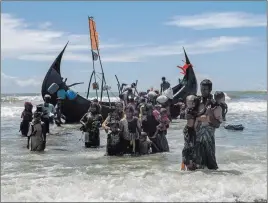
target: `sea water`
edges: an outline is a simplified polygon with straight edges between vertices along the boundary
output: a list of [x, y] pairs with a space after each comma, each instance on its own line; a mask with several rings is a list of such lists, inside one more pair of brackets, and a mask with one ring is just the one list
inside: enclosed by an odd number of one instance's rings
[[105, 132], [101, 130], [101, 147], [97, 149], [84, 149], [83, 134], [79, 131], [79, 125], [65, 125], [61, 127], [51, 126], [51, 134], [47, 138], [47, 147], [43, 153], [29, 152], [26, 147], [26, 138], [20, 137], [19, 128], [24, 101], [30, 101], [34, 104], [41, 104], [42, 100], [40, 95], [2, 95], [1, 114], [1, 201], [8, 201], [193, 201], [262, 201], [267, 198], [267, 93], [259, 92], [227, 92], [227, 101], [229, 108], [226, 124], [241, 124], [245, 127], [244, 131], [229, 131], [221, 127], [216, 130], [216, 154], [219, 167], [219, 171], [212, 171], [206, 170], [190, 172], [180, 170], [181, 156], [183, 145], [183, 137], [182, 130], [185, 124], [184, 120], [174, 120], [169, 129], [167, 137], [170, 145], [170, 152], [139, 157], [110, 157], [104, 156], [105, 152], [106, 136]]

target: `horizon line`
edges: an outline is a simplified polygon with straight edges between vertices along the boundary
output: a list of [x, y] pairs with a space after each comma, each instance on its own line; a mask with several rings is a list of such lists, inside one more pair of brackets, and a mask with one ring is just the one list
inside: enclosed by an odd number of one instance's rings
[[[223, 92], [267, 92], [267, 88], [266, 90], [220, 90]], [[19, 92], [15, 93], [2, 93], [1, 91], [1, 95], [6, 94], [6, 95], [11, 94], [37, 94], [41, 95], [41, 93], [33, 92], [17, 93]], [[111, 93], [118, 93], [118, 91], [111, 91]], [[88, 93], [86, 92], [77, 92], [78, 94], [83, 93]], [[216, 91], [220, 91], [218, 90], [213, 90]], [[96, 92], [91, 92], [94, 93]]]

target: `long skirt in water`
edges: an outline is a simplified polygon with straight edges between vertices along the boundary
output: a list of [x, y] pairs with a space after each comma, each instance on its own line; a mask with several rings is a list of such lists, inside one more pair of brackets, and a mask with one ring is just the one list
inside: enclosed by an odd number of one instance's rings
[[85, 132], [85, 146], [86, 148], [93, 147], [99, 147], [100, 145], [100, 131], [99, 130], [95, 131]]
[[[186, 125], [183, 131], [184, 137], [184, 147], [182, 151], [182, 158], [183, 162], [187, 167], [193, 163], [194, 165], [195, 159], [195, 140], [196, 136], [194, 128], [189, 127]], [[193, 170], [193, 168], [188, 168], [189, 170]]]
[[202, 167], [206, 166], [209, 169], [214, 169], [214, 170], [218, 169], [218, 166], [216, 161], [215, 150], [215, 128], [211, 126], [207, 125], [201, 125], [198, 131], [197, 130], [196, 147], [196, 163]]
[[151, 138], [149, 139], [153, 142], [152, 147], [152, 153], [163, 152], [169, 152], [169, 146], [166, 136], [166, 131], [160, 131], [156, 134], [155, 138]]
[[20, 131], [22, 136], [27, 136], [27, 135], [29, 131], [30, 123], [31, 122], [27, 120], [23, 120], [20, 124]]
[[29, 143], [30, 147], [29, 145], [31, 151], [44, 151], [45, 147], [45, 142], [43, 137], [41, 136], [31, 136], [30, 139], [30, 145]]
[[110, 132], [107, 136], [107, 148], [106, 146], [107, 154], [108, 156], [121, 155], [123, 152], [121, 139], [119, 133], [120, 132], [112, 133], [114, 132]]

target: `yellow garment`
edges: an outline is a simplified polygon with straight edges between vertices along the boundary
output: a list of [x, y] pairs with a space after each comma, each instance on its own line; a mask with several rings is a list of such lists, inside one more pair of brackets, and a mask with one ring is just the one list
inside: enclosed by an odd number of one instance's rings
[[182, 161], [181, 166], [181, 170], [185, 170], [186, 168], [184, 163]]
[[143, 114], [143, 110], [145, 106], [144, 104], [140, 107], [140, 111], [139, 118], [141, 119]]

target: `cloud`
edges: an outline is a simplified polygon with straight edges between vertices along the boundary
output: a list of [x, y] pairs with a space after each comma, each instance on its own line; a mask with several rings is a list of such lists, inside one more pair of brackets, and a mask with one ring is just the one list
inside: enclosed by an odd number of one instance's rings
[[178, 55], [183, 53], [182, 47], [185, 47], [188, 53], [192, 55], [197, 54], [203, 54], [212, 53], [231, 50], [236, 48], [239, 46], [249, 44], [255, 40], [251, 37], [243, 36], [238, 37], [228, 36], [221, 36], [217, 37], [208, 39], [202, 39], [198, 41], [192, 42], [185, 41], [183, 42], [177, 42], [171, 43], [167, 45], [157, 46], [153, 46], [136, 49], [131, 50], [126, 52], [117, 54], [118, 56], [128, 60], [132, 60], [134, 62], [145, 60], [146, 58], [151, 57], [165, 56]]
[[[1, 49], [3, 57], [15, 58], [19, 58], [25, 55], [38, 54], [42, 55], [47, 54], [54, 54], [59, 52], [63, 47], [68, 40], [70, 40], [70, 43], [68, 47], [68, 51], [74, 52], [81, 51], [87, 51], [87, 53], [90, 53], [89, 35], [83, 35], [71, 34], [61, 31], [54, 30], [50, 27], [53, 25], [49, 22], [41, 23], [37, 28], [32, 28], [24, 19], [17, 18], [12, 15], [4, 12], [1, 16]], [[112, 49], [122, 47], [125, 45], [117, 43], [115, 44], [109, 44], [101, 42], [100, 45], [100, 49], [104, 50], [107, 49]]]
[[29, 86], [34, 87], [40, 87], [41, 83], [42, 80], [38, 79], [40, 78], [32, 77], [28, 79], [21, 79], [17, 77], [6, 75], [5, 73], [1, 72], [1, 87], [10, 87], [10, 85], [14, 86], [14, 84], [20, 87], [25, 87]]
[[50, 22], [46, 22], [44, 23], [39, 25], [39, 28], [42, 29], [46, 29], [52, 26], [52, 23]]
[[[182, 54], [182, 47], [184, 46], [186, 49], [188, 54], [194, 55], [197, 54], [204, 54], [213, 53], [232, 50], [239, 46], [249, 44], [254, 41], [254, 39], [246, 36], [242, 37], [222, 36], [213, 38], [206, 39], [194, 42], [189, 42], [179, 43], [175, 42], [172, 44], [160, 46], [151, 46], [139, 48], [130, 49], [130, 50], [113, 54], [102, 55], [102, 61], [107, 62], [140, 62], [145, 60], [149, 57], [169, 56]], [[49, 54], [33, 54], [29, 55], [24, 55], [17, 57], [22, 60], [41, 61], [53, 61], [57, 55]], [[64, 56], [64, 60], [84, 62], [91, 62], [91, 58], [90, 54], [67, 52]]]
[[[24, 20], [6, 13], [2, 14], [1, 33], [1, 49], [3, 58], [10, 58], [31, 61], [53, 61], [62, 49], [66, 42], [70, 40], [68, 47], [64, 56], [64, 60], [84, 62], [86, 63], [91, 62], [89, 35], [69, 34], [69, 33], [52, 29], [53, 25], [49, 22], [45, 22], [39, 25], [39, 27], [35, 28]], [[250, 44], [255, 39], [245, 36], [221, 36], [213, 38], [205, 39], [200, 39], [194, 42], [184, 41], [171, 42], [166, 45], [159, 45], [151, 43], [125, 43], [113, 41], [113, 43], [108, 43], [102, 42], [100, 36], [100, 45], [102, 61], [107, 62], [140, 62], [146, 60], [150, 57], [155, 57], [177, 55], [182, 53], [182, 46], [184, 46], [189, 54], [204, 54], [230, 50], [238, 47], [238, 46]]]
[[216, 29], [231, 28], [254, 27], [264, 27], [267, 25], [267, 21], [266, 14], [256, 14], [241, 12], [221, 12], [217, 13], [213, 12], [215, 13], [205, 13], [197, 15], [183, 16], [176, 16], [170, 21], [165, 24], [173, 26], [191, 28], [197, 30]]

